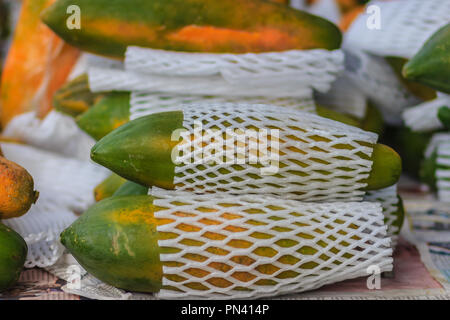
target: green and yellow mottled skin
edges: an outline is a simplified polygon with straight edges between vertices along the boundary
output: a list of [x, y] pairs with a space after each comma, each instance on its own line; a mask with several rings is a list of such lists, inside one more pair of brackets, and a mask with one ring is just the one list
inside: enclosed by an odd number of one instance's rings
[[113, 173], [107, 178], [103, 181], [97, 186], [95, 187], [94, 191], [94, 195], [95, 199], [97, 202], [113, 196], [116, 191], [125, 183], [128, 182], [123, 178], [118, 175]]
[[11, 229], [0, 223], [0, 292], [4, 291], [12, 287], [18, 280], [26, 259], [28, 248], [23, 238], [17, 233]]
[[175, 130], [183, 128], [183, 114], [180, 110], [173, 112], [167, 112], [140, 118], [126, 124], [120, 127], [102, 139], [95, 145], [91, 151], [91, 158], [98, 163], [110, 169], [119, 175], [127, 179], [148, 187], [157, 186], [167, 189], [174, 189], [174, 185], [175, 165], [172, 160], [172, 151], [179, 142], [176, 140], [172, 141], [172, 134]]
[[447, 106], [442, 106], [438, 111], [438, 118], [439, 118], [441, 122], [447, 130], [450, 130], [450, 108]]
[[96, 278], [116, 287], [128, 290], [142, 292], [157, 292], [161, 289], [162, 267], [159, 256], [160, 252], [158, 245], [158, 234], [156, 230], [157, 222], [154, 217], [153, 199], [148, 196], [136, 196], [132, 197], [122, 196], [107, 199], [96, 204], [83, 214], [80, 218], [61, 234], [61, 242], [85, 269]]
[[87, 74], [83, 74], [67, 83], [56, 92], [53, 98], [53, 105], [56, 110], [75, 117], [86, 111], [106, 95], [103, 93], [95, 93], [91, 92], [88, 82], [88, 78]]
[[[43, 13], [42, 19], [50, 28], [67, 42], [83, 50], [112, 57], [123, 58], [127, 46], [137, 46], [176, 51], [223, 53], [237, 53], [279, 51], [294, 49], [307, 49], [322, 48], [332, 50], [340, 47], [342, 36], [338, 28], [329, 21], [289, 7], [284, 5], [262, 0], [141, 0], [59, 0]], [[68, 18], [67, 9], [69, 5], [78, 5], [81, 10], [81, 29], [68, 29], [66, 23]]]
[[408, 60], [404, 58], [398, 57], [387, 57], [386, 60], [394, 71], [398, 78], [409, 91], [411, 93], [417, 97], [425, 101], [429, 101], [435, 99], [437, 95], [436, 91], [429, 87], [424, 85], [417, 82], [411, 81], [407, 79], [403, 76], [402, 71], [404, 67], [408, 62]]
[[450, 93], [450, 24], [447, 24], [435, 33], [424, 45], [421, 49], [403, 68], [403, 74], [405, 78], [421, 83], [439, 91]]
[[[126, 179], [148, 187], [156, 186], [167, 189], [174, 189], [175, 165], [172, 160], [172, 153], [179, 140], [172, 141], [172, 133], [178, 129], [183, 129], [183, 113], [179, 111], [148, 115], [125, 124], [102, 139], [91, 149], [91, 159], [108, 168]], [[386, 146], [379, 144], [374, 147], [372, 158], [373, 167], [369, 178], [364, 181], [368, 183], [367, 190], [376, 190], [388, 187], [396, 183], [401, 173], [401, 160], [398, 154], [392, 149]]]
[[95, 139], [99, 140], [109, 133], [126, 123], [130, 121], [130, 106], [129, 102], [130, 98], [130, 93], [110, 93], [93, 106], [89, 110], [78, 117], [76, 121], [78, 126], [85, 132]]

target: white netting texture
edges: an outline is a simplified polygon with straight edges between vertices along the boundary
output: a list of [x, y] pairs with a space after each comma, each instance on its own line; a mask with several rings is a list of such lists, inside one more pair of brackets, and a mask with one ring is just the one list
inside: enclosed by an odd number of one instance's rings
[[[345, 44], [351, 46], [359, 48], [380, 56], [397, 56], [407, 58], [412, 58], [419, 50], [429, 37], [431, 37], [437, 30], [445, 25], [449, 22], [450, 12], [450, 0], [407, 0], [399, 1], [371, 1], [368, 5], [375, 9], [367, 13], [360, 15], [350, 28], [345, 37]], [[379, 16], [380, 22], [379, 29], [374, 23], [372, 28], [368, 28]]]
[[94, 203], [93, 188], [107, 176], [108, 171], [90, 162], [67, 158], [27, 146], [8, 143], [2, 143], [1, 146], [6, 157], [24, 167], [33, 177], [35, 184], [35, 188], [40, 194], [37, 203], [31, 207], [30, 211], [23, 217], [2, 221], [7, 225], [17, 231], [26, 241], [29, 247], [26, 267], [46, 267], [54, 264], [64, 251], [59, 243], [59, 234], [73, 222], [77, 217], [75, 213], [82, 213]]
[[301, 111], [314, 113], [316, 112], [315, 105], [312, 95], [301, 98], [273, 98], [273, 99], [261, 97], [233, 97], [205, 96], [177, 95], [173, 94], [163, 94], [140, 92], [132, 92], [130, 100], [130, 121], [150, 114], [161, 112], [176, 108], [184, 104], [209, 103], [217, 104], [232, 103], [259, 104], [268, 104], [295, 109]]
[[398, 235], [400, 230], [397, 224], [401, 213], [399, 210], [400, 201], [398, 197], [397, 190], [397, 185], [396, 185], [383, 189], [375, 191], [368, 191], [363, 201], [375, 202], [379, 202], [382, 206], [383, 212], [385, 219], [385, 223], [388, 227], [387, 234], [392, 240], [392, 249], [396, 247], [398, 240]]
[[424, 132], [429, 131], [438, 130], [443, 128], [443, 124], [438, 117], [438, 112], [441, 107], [446, 106], [450, 107], [450, 95], [439, 94], [437, 98], [431, 101], [425, 102], [407, 110], [403, 114], [403, 118], [406, 125], [414, 131]]
[[363, 189], [367, 184], [363, 181], [369, 176], [372, 166], [371, 155], [378, 136], [347, 125], [308, 113], [291, 110], [280, 113], [278, 107], [267, 105], [224, 104], [183, 105], [184, 121], [183, 126], [185, 130], [181, 132], [177, 152], [174, 184], [177, 190], [205, 193], [218, 192], [236, 193], [281, 194], [286, 198], [311, 201], [335, 200], [360, 201], [364, 195]]
[[222, 299], [229, 298], [238, 299], [267, 297], [311, 290], [327, 284], [367, 275], [367, 268], [374, 265], [380, 268], [380, 272], [392, 270], [390, 240], [387, 236], [380, 204], [374, 203], [327, 203], [315, 204], [264, 196], [233, 196], [219, 195], [214, 197], [165, 192], [154, 190], [153, 195], [159, 198], [155, 200], [155, 217], [171, 221], [157, 228], [161, 238], [158, 244], [166, 253], [160, 255], [163, 266], [163, 288], [158, 294], [158, 298], [167, 299]]
[[392, 68], [384, 58], [371, 55], [361, 51], [352, 49], [345, 49], [345, 76], [377, 107], [381, 110], [385, 117], [385, 121], [396, 126], [402, 122], [402, 112], [407, 107], [416, 105], [422, 101], [409, 92], [399, 79]]
[[445, 202], [450, 202], [450, 138], [447, 141], [440, 144], [437, 149], [437, 154], [438, 156], [437, 161], [438, 169], [436, 172], [437, 183], [438, 193], [439, 200]]
[[220, 54], [182, 53], [132, 47], [128, 49], [125, 66], [125, 70], [100, 67], [93, 67], [89, 69], [89, 79], [91, 91], [137, 91], [195, 95], [270, 97], [306, 97], [314, 90], [325, 92], [329, 89], [331, 84], [342, 70], [343, 62], [343, 53], [339, 50], [332, 51], [322, 50], [309, 50], [254, 54], [244, 54], [240, 55]]

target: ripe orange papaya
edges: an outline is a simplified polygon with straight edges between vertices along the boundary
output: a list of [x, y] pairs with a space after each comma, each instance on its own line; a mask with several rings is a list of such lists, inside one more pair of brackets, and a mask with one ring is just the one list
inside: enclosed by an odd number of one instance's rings
[[12, 162], [1, 156], [0, 157], [0, 219], [6, 219], [18, 217], [24, 215], [37, 200], [39, 193], [34, 190], [34, 181], [30, 174], [22, 167]]
[[0, 96], [1, 111], [0, 109], [1, 123], [3, 127], [15, 116], [30, 111], [36, 111], [38, 116], [42, 118], [52, 109], [52, 99], [55, 92], [66, 80], [77, 60], [80, 52], [76, 49], [66, 44], [59, 38], [40, 21], [40, 12], [56, 0], [24, 0], [21, 12], [11, 47], [4, 66]]
[[[123, 58], [127, 46], [137, 46], [176, 51], [224, 53], [237, 53], [279, 51], [294, 49], [311, 49], [320, 48], [332, 50], [340, 47], [342, 36], [337, 26], [322, 18], [285, 6], [267, 1], [255, 0], [223, 0], [219, 1], [197, 0], [75, 0], [58, 0], [42, 14], [42, 19], [56, 33], [69, 43], [83, 50], [98, 54], [119, 58]], [[67, 8], [72, 5], [80, 7], [80, 29], [67, 29]]]

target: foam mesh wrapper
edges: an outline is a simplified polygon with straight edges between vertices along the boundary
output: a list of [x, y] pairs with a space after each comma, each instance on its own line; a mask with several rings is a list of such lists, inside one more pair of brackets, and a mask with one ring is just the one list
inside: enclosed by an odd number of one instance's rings
[[327, 284], [367, 275], [367, 267], [377, 266], [381, 272], [392, 270], [392, 258], [391, 239], [387, 237], [381, 205], [377, 203], [364, 202], [328, 203], [306, 203], [269, 196], [235, 195], [197, 195], [189, 193], [167, 191], [154, 188], [150, 193], [155, 197], [154, 204], [156, 208], [155, 217], [170, 222], [157, 227], [160, 237], [159, 246], [171, 249], [160, 256], [163, 266], [163, 288], [156, 296], [161, 299], [241, 299], [269, 297], [315, 289]]

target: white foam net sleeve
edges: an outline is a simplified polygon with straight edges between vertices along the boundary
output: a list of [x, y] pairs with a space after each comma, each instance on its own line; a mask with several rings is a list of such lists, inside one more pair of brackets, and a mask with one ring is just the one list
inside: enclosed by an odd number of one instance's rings
[[345, 53], [345, 74], [373, 104], [381, 110], [385, 119], [389, 124], [396, 125], [401, 124], [402, 120], [402, 112], [407, 107], [419, 104], [421, 101], [407, 90], [386, 60], [381, 57], [374, 56], [358, 50], [346, 48]]
[[344, 38], [344, 44], [361, 49], [380, 56], [397, 56], [407, 58], [412, 58], [420, 49], [425, 42], [438, 30], [449, 22], [450, 12], [450, 0], [405, 0], [399, 1], [372, 1], [367, 5], [373, 8], [379, 8], [380, 28], [369, 28], [368, 25], [375, 18], [374, 11], [369, 11], [359, 16], [351, 26]]
[[343, 55], [340, 50], [330, 51], [321, 49], [309, 50], [293, 50], [280, 52], [233, 54], [187, 53], [135, 47], [128, 47], [125, 60], [125, 67], [127, 71], [152, 75], [191, 77], [204, 77], [221, 75], [226, 82], [244, 85], [250, 82], [265, 85], [283, 85], [293, 83], [308, 85], [321, 90], [324, 84], [328, 85], [334, 80], [336, 75], [342, 69]]
[[406, 110], [403, 114], [403, 118], [406, 125], [414, 131], [424, 132], [438, 130], [443, 129], [443, 125], [438, 116], [438, 112], [441, 107], [446, 106], [450, 107], [450, 96], [443, 94], [439, 94], [437, 98], [431, 101], [425, 102], [414, 107]]
[[[244, 192], [263, 194], [281, 194], [286, 197], [310, 201], [336, 200], [355, 201], [361, 200], [365, 193], [362, 189], [367, 185], [363, 180], [368, 178], [372, 168], [371, 153], [379, 135], [308, 113], [291, 110], [279, 111], [279, 107], [266, 105], [224, 104], [196, 104], [183, 106], [184, 120], [183, 126], [185, 130], [180, 133], [181, 138], [176, 151], [176, 162], [174, 183], [177, 190], [207, 193], [219, 192], [236, 193]], [[362, 158], [361, 154], [365, 155], [367, 159]]]
[[39, 191], [39, 199], [25, 216], [2, 221], [16, 231], [28, 242], [29, 250], [26, 267], [46, 267], [53, 264], [59, 258], [63, 251], [59, 243], [59, 234], [76, 219], [76, 213], [81, 213], [94, 203], [93, 188], [107, 177], [108, 171], [90, 162], [67, 158], [28, 146], [2, 142], [1, 147], [6, 157], [25, 168], [33, 177], [35, 184], [35, 190]]
[[353, 82], [349, 77], [349, 76], [344, 73], [343, 75], [339, 76], [337, 80], [333, 83], [331, 89], [325, 93], [315, 93], [316, 102], [320, 105], [329, 107], [336, 111], [354, 116], [359, 119], [363, 119], [366, 115], [367, 111], [367, 97]]
[[343, 60], [343, 53], [339, 50], [332, 51], [322, 50], [299, 50], [271, 53], [249, 54], [217, 54], [185, 53], [130, 47], [127, 52], [125, 70], [100, 67], [93, 67], [88, 70], [91, 91], [140, 91], [196, 95], [287, 97], [303, 97], [313, 90], [325, 92], [329, 89], [331, 84], [342, 70]]
[[437, 183], [438, 193], [438, 197], [440, 201], [450, 203], [450, 138], [447, 141], [440, 144], [437, 149], [437, 161], [438, 169], [436, 172]]
[[273, 99], [262, 97], [237, 97], [203, 96], [182, 95], [170, 94], [163, 94], [144, 92], [132, 92], [130, 99], [130, 120], [132, 120], [155, 113], [162, 112], [176, 108], [184, 104], [209, 103], [215, 104], [234, 103], [257, 104], [269, 104], [281, 107], [285, 107], [301, 111], [315, 113], [316, 111], [314, 100], [311, 94], [308, 95], [302, 98], [273, 98]]
[[2, 133], [3, 136], [19, 140], [33, 146], [69, 157], [77, 158], [86, 161], [90, 159], [90, 150], [96, 142], [80, 129], [76, 124], [73, 118], [56, 111], [52, 111], [43, 119], [39, 119], [34, 112], [25, 113], [14, 117], [6, 127]]
[[385, 218], [384, 222], [387, 226], [387, 235], [391, 238], [392, 242], [392, 248], [396, 249], [395, 248], [398, 242], [398, 235], [400, 230], [397, 224], [398, 222], [400, 212], [399, 211], [400, 199], [399, 201], [397, 190], [397, 185], [395, 185], [384, 189], [373, 191], [369, 191], [364, 198], [364, 201], [375, 202], [379, 202], [381, 205], [383, 210], [383, 214]]
[[350, 203], [307, 203], [266, 196], [229, 196], [225, 195], [209, 196], [153, 190], [156, 219], [167, 219], [168, 223], [157, 227], [160, 238], [157, 244], [168, 253], [159, 255], [163, 265], [163, 288], [156, 296], [162, 299], [242, 299], [268, 297], [315, 289], [327, 284], [367, 275], [367, 268], [374, 265], [379, 267], [381, 272], [392, 270], [392, 253], [380, 204], [366, 202]]

